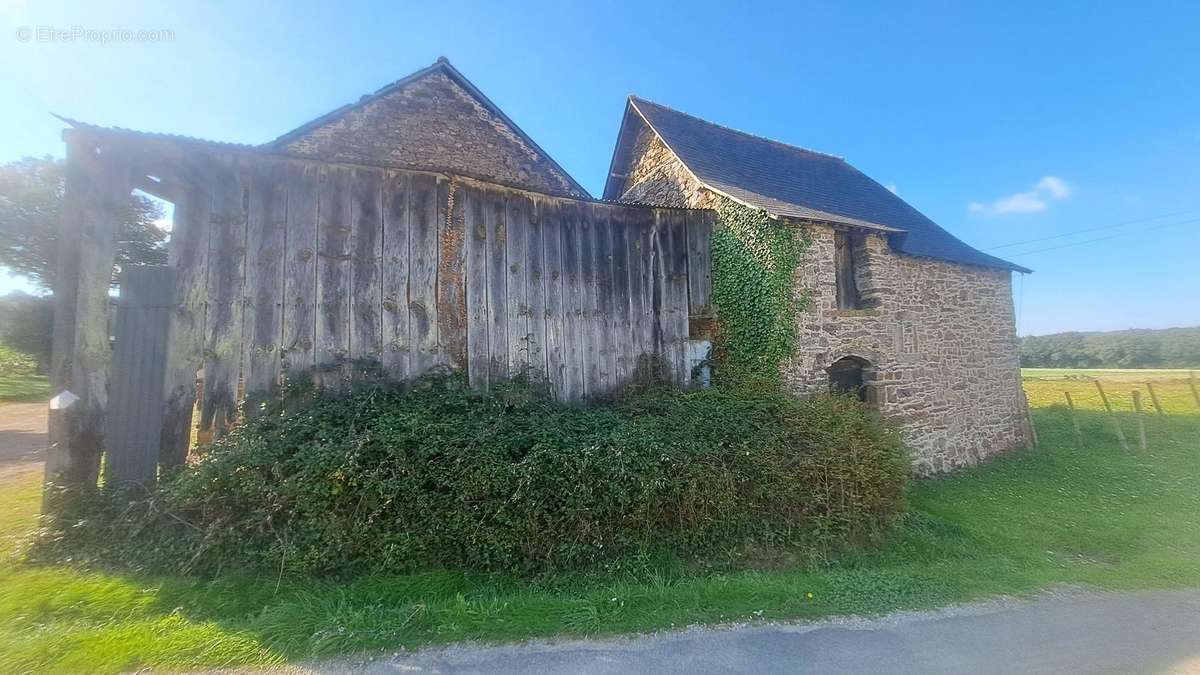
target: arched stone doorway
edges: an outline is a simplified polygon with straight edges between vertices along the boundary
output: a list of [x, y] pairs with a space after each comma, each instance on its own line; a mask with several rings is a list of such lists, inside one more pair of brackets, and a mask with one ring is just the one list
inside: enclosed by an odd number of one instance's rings
[[846, 356], [834, 362], [828, 369], [831, 392], [837, 394], [848, 394], [856, 396], [860, 401], [869, 402], [868, 389], [868, 376], [871, 366], [870, 362], [855, 356]]

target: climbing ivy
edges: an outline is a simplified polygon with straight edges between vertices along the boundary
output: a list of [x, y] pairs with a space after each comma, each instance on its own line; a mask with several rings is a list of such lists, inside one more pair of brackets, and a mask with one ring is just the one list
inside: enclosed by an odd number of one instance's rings
[[810, 240], [802, 230], [772, 217], [762, 210], [749, 208], [724, 197], [718, 208], [718, 224], [712, 235], [712, 303], [716, 313], [718, 330], [714, 349], [717, 377], [726, 382], [778, 382], [780, 364], [793, 353], [796, 334], [795, 318], [807, 302], [807, 295], [794, 293], [794, 273]]

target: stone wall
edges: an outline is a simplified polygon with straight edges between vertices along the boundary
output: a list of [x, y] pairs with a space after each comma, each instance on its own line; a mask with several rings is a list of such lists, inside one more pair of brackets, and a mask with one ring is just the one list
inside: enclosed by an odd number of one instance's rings
[[[853, 232], [856, 284], [865, 309], [841, 310], [837, 309], [833, 227], [815, 222], [798, 222], [812, 240], [796, 273], [795, 293], [807, 297], [807, 310], [798, 316], [797, 352], [782, 368], [783, 380], [792, 391], [802, 394], [829, 390], [828, 367], [842, 357], [855, 356], [870, 362], [864, 375], [874, 402], [884, 414], [899, 422], [905, 439], [914, 451], [914, 472], [923, 476], [970, 466], [991, 455], [1026, 444], [1029, 432], [1024, 414], [1009, 271], [969, 266], [894, 253], [883, 234]], [[644, 127], [637, 137], [622, 200], [712, 208], [719, 197], [699, 184], [656, 136]]]
[[702, 187], [662, 141], [648, 126], [642, 124], [635, 139], [632, 155], [637, 159], [630, 168], [625, 181], [626, 187], [620, 199], [625, 202], [677, 207], [710, 208], [716, 205], [713, 195]]
[[436, 171], [473, 177], [559, 196], [585, 196], [545, 157], [459, 85], [443, 73], [436, 72], [344, 114], [288, 143], [285, 150], [288, 154], [329, 161], [370, 164]]
[[796, 293], [808, 296], [807, 310], [797, 318], [798, 329], [796, 354], [783, 368], [783, 380], [796, 393], [823, 391], [828, 387], [828, 366], [841, 358], [854, 355], [870, 362], [865, 380], [880, 411], [900, 422], [907, 442], [915, 449], [914, 471], [922, 476], [971, 466], [987, 456], [1026, 444], [1028, 432], [1022, 396], [1011, 291], [1010, 272], [895, 254], [881, 235], [863, 234], [855, 250], [855, 279], [862, 297], [871, 301], [872, 309], [846, 310], [837, 309], [834, 258], [834, 230], [826, 225], [804, 223], [812, 242], [797, 273]]

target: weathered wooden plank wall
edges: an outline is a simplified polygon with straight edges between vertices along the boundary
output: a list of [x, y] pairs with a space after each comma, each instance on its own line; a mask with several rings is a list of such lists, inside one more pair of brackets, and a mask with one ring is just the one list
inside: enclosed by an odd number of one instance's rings
[[570, 402], [595, 398], [626, 384], [646, 357], [656, 356], [678, 382], [689, 380], [683, 360], [689, 316], [708, 304], [710, 212], [637, 207], [554, 198], [432, 174], [279, 160], [251, 164], [243, 159], [217, 162], [206, 206], [213, 222], [207, 255], [181, 256], [178, 266], [207, 265], [207, 323], [205, 427], [226, 425], [234, 419], [239, 384], [248, 392], [270, 388], [286, 373], [359, 359], [377, 362], [394, 378], [411, 378], [440, 365], [466, 370], [473, 385], [481, 387], [524, 371], [547, 377], [557, 396]]
[[353, 359], [375, 361], [393, 378], [408, 379], [440, 366], [466, 371], [473, 386], [483, 387], [522, 372], [546, 377], [557, 397], [570, 402], [594, 399], [628, 383], [647, 358], [657, 358], [679, 383], [688, 381], [683, 359], [689, 316], [708, 304], [711, 213], [609, 204], [550, 197], [443, 175], [232, 154], [205, 157], [181, 194], [175, 237], [172, 329], [168, 341], [163, 452], [181, 462], [190, 424], [196, 370], [204, 366], [200, 428], [220, 434], [237, 418], [243, 394], [267, 389], [314, 366], [330, 366], [333, 373], [349, 377]]

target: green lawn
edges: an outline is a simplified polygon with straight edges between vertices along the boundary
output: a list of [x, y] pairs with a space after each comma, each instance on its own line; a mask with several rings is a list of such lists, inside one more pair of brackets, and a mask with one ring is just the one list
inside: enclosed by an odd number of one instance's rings
[[[509, 640], [562, 634], [591, 635], [677, 627], [699, 622], [813, 618], [828, 615], [926, 607], [999, 593], [1026, 593], [1061, 584], [1084, 584], [1111, 589], [1200, 586], [1200, 412], [1179, 402], [1177, 411], [1147, 419], [1149, 451], [1128, 453], [1119, 449], [1106, 416], [1087, 409], [1080, 414], [1087, 443], [1077, 448], [1065, 407], [1052, 405], [1061, 399], [1061, 380], [1030, 380], [1030, 401], [1043, 402], [1034, 414], [1043, 445], [1036, 451], [1015, 453], [970, 472], [916, 484], [911, 497], [912, 511], [902, 530], [882, 552], [852, 556], [821, 568], [713, 573], [664, 566], [662, 572], [621, 579], [555, 579], [528, 586], [503, 578], [440, 572], [402, 576], [373, 576], [349, 582], [227, 578], [215, 582], [81, 571], [65, 567], [32, 568], [11, 560], [0, 567], [0, 667], [4, 672], [81, 670], [118, 671], [148, 667], [174, 669], [259, 664], [463, 640]], [[33, 522], [39, 499], [36, 476], [0, 486], [0, 537], [10, 547]], [[1132, 439], [1134, 419], [1128, 413], [1123, 420]]]
[[36, 401], [48, 398], [49, 394], [49, 386], [46, 376], [32, 374], [0, 374], [0, 402], [7, 401]]

